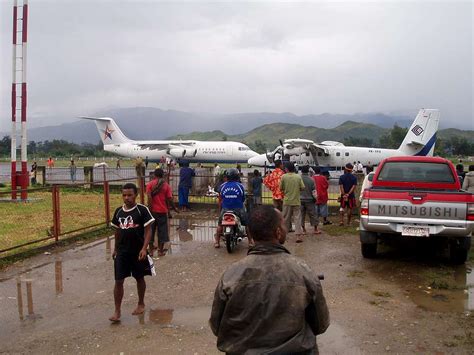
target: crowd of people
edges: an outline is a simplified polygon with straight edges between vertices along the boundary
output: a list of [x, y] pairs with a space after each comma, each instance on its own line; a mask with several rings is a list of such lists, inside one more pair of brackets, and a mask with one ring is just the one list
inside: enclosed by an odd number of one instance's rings
[[[294, 163], [287, 163], [284, 168], [281, 161], [277, 160], [275, 163], [275, 169], [263, 179], [263, 182], [272, 194], [273, 206], [283, 212], [283, 217], [289, 231], [293, 231], [292, 226], [292, 221], [294, 220], [296, 238], [296, 242], [303, 242], [303, 235], [306, 235], [305, 220], [308, 214], [310, 224], [314, 229], [313, 234], [321, 234], [319, 227], [322, 218], [322, 224], [333, 224], [328, 218], [328, 204], [329, 196], [328, 191], [329, 185], [328, 181], [330, 177], [328, 173], [323, 174], [320, 167], [314, 167], [312, 176], [310, 176], [310, 166], [305, 166], [301, 167], [301, 175], [297, 174]], [[345, 225], [344, 216], [347, 215], [347, 224], [350, 226], [352, 211], [356, 203], [355, 194], [355, 190], [357, 186], [357, 179], [353, 173], [353, 165], [349, 163], [345, 165], [344, 174], [339, 178], [340, 198], [339, 196], [340, 208], [340, 225]]]
[[[288, 232], [295, 232], [295, 241], [300, 244], [308, 234], [305, 225], [306, 215], [315, 235], [321, 234], [320, 225], [333, 224], [328, 218], [329, 175], [318, 167], [311, 169], [307, 166], [301, 167], [301, 175], [293, 164], [275, 161], [275, 169], [263, 177], [259, 170], [254, 170], [248, 185], [251, 197], [251, 211], [247, 214], [244, 202], [249, 195], [241, 182], [242, 174], [238, 168], [222, 169], [216, 164], [214, 170], [221, 211], [214, 246], [219, 249], [222, 229], [219, 225], [225, 211], [231, 211], [237, 215], [246, 228], [249, 239], [249, 250], [246, 257], [230, 266], [222, 275], [216, 287], [209, 323], [212, 331], [216, 336], [218, 349], [227, 353], [272, 353], [317, 354], [316, 336], [326, 331], [329, 325], [329, 313], [319, 279], [302, 260], [293, 257], [284, 245]], [[154, 172], [154, 178], [146, 186], [147, 206], [136, 203], [137, 187], [133, 184], [125, 184], [122, 190], [123, 206], [116, 209], [111, 224], [116, 228], [114, 256], [115, 284], [114, 289], [115, 311], [109, 320], [116, 322], [120, 321], [124, 279], [132, 275], [137, 283], [138, 303], [132, 314], [144, 313], [145, 307], [144, 299], [146, 287], [145, 277], [154, 273], [153, 259], [149, 258], [158, 248], [158, 256], [166, 255], [169, 243], [169, 211], [178, 209], [174, 206], [172, 189], [165, 178], [165, 171], [158, 167]], [[340, 225], [350, 225], [353, 209], [356, 205], [356, 195], [357, 179], [354, 172], [360, 172], [360, 168], [348, 162], [338, 180]], [[189, 211], [189, 194], [196, 172], [187, 164], [181, 164], [178, 189], [179, 211]], [[463, 187], [471, 192], [474, 187], [474, 164], [465, 174], [458, 165], [458, 175]], [[264, 184], [272, 194], [272, 205], [262, 203], [262, 190]], [[370, 179], [368, 174], [362, 186], [368, 186]]]
[[[216, 335], [218, 349], [227, 353], [314, 354], [318, 352], [316, 336], [325, 332], [329, 325], [329, 312], [318, 276], [311, 270], [305, 262], [292, 256], [284, 246], [287, 230], [282, 213], [271, 205], [263, 205], [253, 209], [248, 225], [249, 235], [253, 237], [253, 244], [246, 257], [230, 266], [221, 277], [216, 288], [209, 322], [212, 332]], [[148, 207], [136, 202], [138, 188], [132, 183], [127, 183], [122, 188], [123, 205], [115, 210], [111, 223], [115, 228], [115, 241], [112, 255], [114, 262], [114, 297], [115, 311], [109, 319], [113, 323], [120, 322], [125, 278], [132, 276], [136, 281], [138, 301], [132, 315], [144, 314], [145, 310], [146, 277], [156, 274], [155, 267], [147, 249], [152, 245], [154, 224], [159, 233], [163, 229], [169, 208], [173, 208], [171, 189], [164, 178], [164, 171], [158, 167], [155, 171], [155, 178], [147, 185]], [[231, 169], [221, 190], [222, 195], [229, 195], [242, 188], [241, 195], [246, 197], [239, 180], [240, 175], [237, 169]], [[170, 239], [159, 237], [159, 244], [164, 245]], [[288, 175], [291, 183], [297, 178]]]

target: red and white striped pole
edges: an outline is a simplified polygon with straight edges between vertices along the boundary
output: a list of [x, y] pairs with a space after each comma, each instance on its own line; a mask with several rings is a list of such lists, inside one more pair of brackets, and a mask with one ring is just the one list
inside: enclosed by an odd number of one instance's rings
[[16, 63], [17, 31], [17, 12], [18, 8], [17, 4], [17, 0], [14, 0], [13, 13], [13, 45], [12, 68], [12, 95], [11, 99], [12, 109], [12, 120], [11, 143], [11, 175], [12, 199], [16, 199]]
[[27, 88], [26, 79], [27, 51], [28, 5], [28, 0], [23, 0], [22, 32], [22, 76], [21, 99], [21, 173], [22, 177], [21, 182], [21, 189], [22, 187], [21, 197], [24, 201], [27, 197], [27, 190], [29, 178], [27, 163], [27, 131], [26, 126], [27, 114]]

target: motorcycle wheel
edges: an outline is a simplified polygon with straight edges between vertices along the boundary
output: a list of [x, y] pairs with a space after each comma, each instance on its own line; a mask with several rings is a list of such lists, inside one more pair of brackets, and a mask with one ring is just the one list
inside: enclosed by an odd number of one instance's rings
[[232, 253], [233, 250], [236, 244], [236, 239], [233, 233], [231, 234], [226, 234], [225, 236], [226, 248], [228, 252], [228, 253]]

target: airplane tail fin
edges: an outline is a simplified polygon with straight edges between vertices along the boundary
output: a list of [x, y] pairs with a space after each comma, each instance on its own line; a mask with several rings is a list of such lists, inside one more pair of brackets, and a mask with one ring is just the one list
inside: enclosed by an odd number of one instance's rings
[[408, 132], [398, 150], [403, 155], [427, 156], [432, 156], [436, 140], [436, 135], [438, 128], [440, 115], [440, 111], [437, 109], [421, 109], [418, 113]]
[[132, 141], [122, 133], [119, 127], [113, 119], [108, 117], [86, 117], [82, 116], [81, 119], [86, 119], [95, 121], [99, 134], [104, 145], [113, 144], [119, 144], [124, 143]]

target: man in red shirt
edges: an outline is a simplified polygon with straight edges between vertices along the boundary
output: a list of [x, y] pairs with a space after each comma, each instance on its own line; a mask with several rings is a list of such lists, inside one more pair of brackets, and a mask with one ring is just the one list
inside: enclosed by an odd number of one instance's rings
[[176, 211], [177, 211], [176, 207], [174, 206], [172, 192], [171, 188], [164, 178], [164, 170], [158, 167], [154, 172], [155, 178], [147, 184], [146, 189], [148, 206], [155, 220], [152, 226], [152, 235], [149, 246], [150, 255], [153, 255], [155, 230], [158, 234], [158, 256], [162, 256], [166, 255], [167, 249], [165, 246], [169, 241], [168, 214], [170, 207]]
[[327, 206], [328, 198], [328, 188], [329, 186], [327, 177], [321, 174], [321, 170], [318, 166], [313, 169], [315, 173], [313, 177], [315, 184], [317, 193], [316, 202], [315, 209], [316, 207], [316, 214], [318, 217], [323, 217], [323, 225], [333, 224], [327, 219], [328, 215], [328, 204]]
[[275, 160], [275, 168], [273, 172], [268, 175], [263, 179], [263, 183], [272, 193], [273, 203], [274, 207], [281, 211], [283, 210], [283, 201], [284, 195], [280, 187], [280, 183], [281, 179], [285, 172], [282, 169], [282, 164], [281, 160]]

